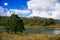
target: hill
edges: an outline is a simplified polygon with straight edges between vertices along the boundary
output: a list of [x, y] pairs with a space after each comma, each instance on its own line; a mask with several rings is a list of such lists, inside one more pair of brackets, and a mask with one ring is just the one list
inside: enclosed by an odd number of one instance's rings
[[[47, 18], [37, 17], [32, 17], [28, 18], [24, 17], [20, 17], [20, 19], [22, 19], [26, 28], [60, 28], [59, 25], [60, 27], [60, 20], [55, 20], [51, 18]], [[9, 18], [10, 17], [4, 16], [0, 16], [0, 27], [5, 26], [6, 23]]]

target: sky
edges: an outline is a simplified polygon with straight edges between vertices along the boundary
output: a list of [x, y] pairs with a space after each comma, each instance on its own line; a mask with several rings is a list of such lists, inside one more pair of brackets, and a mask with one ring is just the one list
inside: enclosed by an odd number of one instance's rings
[[15, 14], [16, 14], [21, 17], [31, 17], [36, 16], [48, 18], [60, 19], [60, 0], [0, 0], [0, 16], [12, 16], [10, 15], [14, 13]]

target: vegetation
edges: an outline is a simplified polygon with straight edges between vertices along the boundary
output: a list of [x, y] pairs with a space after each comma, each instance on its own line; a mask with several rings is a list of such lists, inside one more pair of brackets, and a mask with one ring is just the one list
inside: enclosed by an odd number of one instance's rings
[[[19, 19], [21, 19], [23, 21], [25, 28], [31, 28], [29, 27], [33, 28], [60, 28], [59, 24], [60, 26], [60, 19], [59, 21], [57, 20], [51, 19], [53, 18], [48, 18], [36, 17], [32, 17], [28, 18], [24, 17], [19, 17]], [[0, 17], [0, 25], [1, 27], [6, 25], [7, 20], [11, 17], [1, 16]], [[38, 27], [36, 27], [36, 26], [37, 26]]]
[[46, 18], [36, 17], [32, 17], [30, 18], [23, 18], [24, 24], [27, 25], [32, 25], [30, 26], [37, 25], [47, 26], [50, 25], [55, 24], [55, 23], [54, 19], [50, 18]]
[[[11, 15], [11, 17], [2, 16], [4, 17], [0, 16], [0, 28], [4, 28], [5, 26], [7, 32], [0, 32], [0, 40], [60, 40], [60, 35], [58, 34], [57, 36], [56, 34], [29, 34], [29, 33], [26, 33], [27, 34], [19, 33], [19, 32], [23, 32], [23, 30], [25, 30], [25, 29], [29, 29], [29, 28], [37, 28], [37, 29], [47, 29], [47, 28], [60, 28], [60, 21], [57, 21], [51, 18], [31, 17], [31, 18], [24, 18], [24, 17], [22, 18], [22, 17], [18, 17], [17, 15], [14, 14]], [[13, 34], [10, 34], [10, 33], [13, 33]], [[14, 34], [15, 32], [16, 34]], [[9, 32], [7, 33], [7, 32]], [[18, 32], [18, 33], [17, 32]], [[8, 33], [9, 33], [9, 34]]]
[[5, 26], [6, 20], [10, 18], [6, 16], [0, 16], [0, 26]]
[[60, 35], [59, 34], [55, 35], [57, 34], [12, 34], [4, 33], [0, 33], [0, 40], [60, 40]]
[[9, 32], [13, 33], [12, 32], [16, 33], [17, 32], [23, 32], [23, 30], [25, 30], [23, 21], [16, 15], [14, 14], [13, 13], [9, 19], [8, 19], [6, 23], [5, 22], [6, 27], [5, 27], [7, 32], [9, 33]]
[[[55, 22], [55, 20], [51, 18], [46, 18], [36, 17], [26, 18], [22, 18], [21, 16], [21, 18], [26, 26], [27, 24], [32, 25], [36, 25], [34, 24], [40, 25], [44, 25], [42, 26], [46, 25], [44, 26], [49, 25], [56, 23]], [[10, 17], [0, 17], [0, 25], [5, 25], [6, 20]]]

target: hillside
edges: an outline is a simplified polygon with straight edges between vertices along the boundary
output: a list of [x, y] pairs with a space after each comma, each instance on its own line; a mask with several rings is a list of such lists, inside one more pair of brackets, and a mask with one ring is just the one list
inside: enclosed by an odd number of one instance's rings
[[[24, 23], [26, 29], [27, 28], [60, 28], [59, 25], [60, 27], [60, 19], [59, 21], [57, 20], [51, 19], [53, 18], [48, 18], [36, 17], [32, 17], [28, 18], [24, 17], [20, 17], [20, 19], [22, 19]], [[6, 23], [9, 18], [9, 17], [4, 16], [0, 16], [0, 28], [3, 26], [4, 27]]]

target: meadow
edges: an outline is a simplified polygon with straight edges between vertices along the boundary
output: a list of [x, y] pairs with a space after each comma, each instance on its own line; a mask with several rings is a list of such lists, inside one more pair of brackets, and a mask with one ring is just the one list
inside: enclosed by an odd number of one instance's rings
[[32, 28], [35, 29], [51, 29], [60, 28], [60, 23], [56, 23], [56, 24], [48, 26], [47, 26], [35, 25], [31, 26], [29, 25], [25, 25], [25, 28], [28, 29]]
[[5, 32], [6, 33], [0, 33], [0, 40], [60, 40], [60, 34], [22, 34], [24, 33], [20, 34], [9, 34]]

